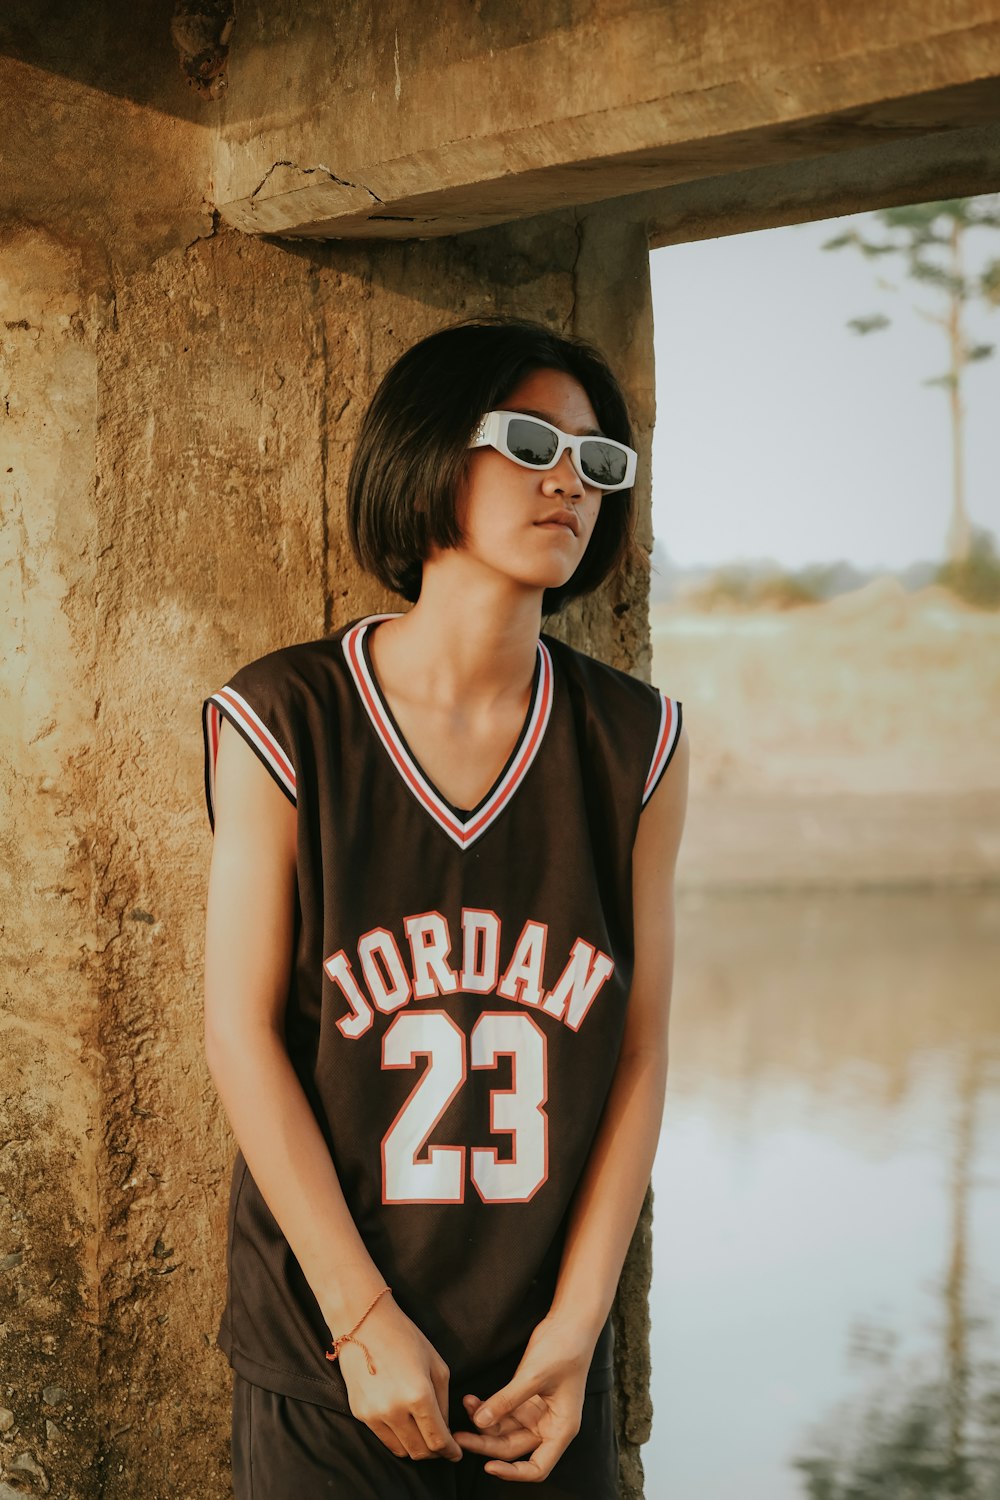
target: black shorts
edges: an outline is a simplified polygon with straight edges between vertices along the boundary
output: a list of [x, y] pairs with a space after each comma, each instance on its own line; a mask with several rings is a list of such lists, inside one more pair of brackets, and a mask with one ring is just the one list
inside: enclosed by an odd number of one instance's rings
[[[501, 1500], [510, 1500], [519, 1491], [548, 1500], [618, 1500], [618, 1450], [611, 1389], [585, 1395], [580, 1429], [545, 1480], [527, 1485], [485, 1473], [485, 1455], [466, 1453], [458, 1464], [443, 1458], [418, 1460], [396, 1457], [364, 1422], [351, 1415], [257, 1387], [234, 1372], [232, 1419], [232, 1471], [234, 1500]], [[450, 1413], [452, 1430], [474, 1430], [459, 1400]]]

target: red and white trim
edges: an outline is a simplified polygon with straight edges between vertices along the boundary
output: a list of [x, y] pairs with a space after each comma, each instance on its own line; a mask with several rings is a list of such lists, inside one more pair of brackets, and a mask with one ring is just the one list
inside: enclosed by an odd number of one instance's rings
[[423, 773], [393, 725], [377, 682], [369, 668], [362, 647], [365, 631], [377, 621], [396, 617], [400, 612], [367, 616], [356, 623], [342, 638], [344, 653], [361, 698], [376, 731], [404, 783], [426, 811], [461, 849], [466, 849], [479, 838], [510, 803], [538, 754], [551, 713], [553, 698], [553, 665], [550, 651], [542, 640], [537, 641], [540, 663], [534, 696], [517, 753], [489, 798], [469, 821], [462, 823]]
[[296, 778], [294, 768], [284, 749], [253, 708], [241, 694], [228, 685], [211, 695], [205, 704], [204, 729], [206, 752], [206, 785], [211, 823], [214, 829], [215, 773], [222, 717], [228, 718], [253, 748], [293, 803], [297, 802]]
[[643, 792], [641, 805], [644, 806], [670, 761], [678, 740], [682, 722], [682, 710], [680, 701], [672, 699], [657, 688], [661, 703], [660, 721], [655, 745]]

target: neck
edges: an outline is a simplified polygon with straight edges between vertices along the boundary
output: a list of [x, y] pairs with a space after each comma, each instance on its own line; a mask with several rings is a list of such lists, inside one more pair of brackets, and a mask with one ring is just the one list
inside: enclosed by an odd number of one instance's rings
[[407, 695], [432, 701], [441, 706], [478, 703], [486, 707], [513, 694], [523, 695], [534, 673], [541, 623], [542, 588], [519, 586], [508, 578], [468, 580], [456, 580], [452, 567], [425, 565], [418, 603], [398, 619], [383, 621], [375, 633], [380, 657], [389, 674], [406, 685]]

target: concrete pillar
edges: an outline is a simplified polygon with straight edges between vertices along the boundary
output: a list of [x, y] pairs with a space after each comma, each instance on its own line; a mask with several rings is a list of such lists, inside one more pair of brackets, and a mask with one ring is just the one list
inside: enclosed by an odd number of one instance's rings
[[98, 1421], [94, 1387], [99, 1345], [98, 1260], [102, 1239], [96, 1160], [105, 1147], [99, 1101], [100, 1071], [96, 1041], [101, 995], [102, 943], [98, 919], [104, 896], [98, 826], [114, 809], [97, 810], [94, 671], [99, 652], [95, 603], [97, 498], [94, 491], [93, 459], [97, 401], [95, 342], [104, 308], [85, 292], [81, 252], [45, 229], [25, 226], [9, 229], [0, 246], [0, 432], [0, 812], [3, 1004], [0, 1014], [0, 1494], [94, 1494], [92, 1462]]
[[[241, 663], [280, 643], [316, 636], [357, 614], [400, 604], [354, 566], [343, 529], [343, 494], [353, 438], [367, 399], [386, 367], [416, 339], [463, 314], [496, 309], [523, 312], [599, 340], [632, 394], [644, 457], [648, 457], [653, 410], [647, 250], [641, 225], [571, 210], [465, 236], [414, 243], [295, 245], [222, 232], [129, 278], [97, 343], [98, 416], [94, 724], [86, 798], [101, 864], [94, 881], [95, 921], [101, 937], [101, 1038], [105, 1077], [98, 1124], [106, 1146], [99, 1163], [102, 1333], [98, 1357], [103, 1495], [119, 1500], [196, 1493], [208, 1500], [227, 1495], [229, 1370], [213, 1344], [223, 1291], [226, 1190], [233, 1144], [201, 1052], [202, 938], [210, 836], [203, 809], [200, 700]], [[620, 1417], [625, 1497], [642, 1495], [638, 1445], [648, 1433], [648, 1208], [618, 1296]], [[644, 575], [581, 604], [556, 627], [567, 638], [620, 664], [649, 664]]]

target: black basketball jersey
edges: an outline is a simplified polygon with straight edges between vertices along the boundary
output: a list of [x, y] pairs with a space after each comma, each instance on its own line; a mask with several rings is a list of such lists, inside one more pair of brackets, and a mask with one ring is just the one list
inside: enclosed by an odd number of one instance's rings
[[[553, 1300], [570, 1203], [591, 1147], [618, 1058], [633, 967], [631, 853], [641, 811], [671, 760], [681, 728], [681, 704], [654, 687], [541, 632], [529, 708], [516, 744], [492, 788], [472, 810], [458, 809], [432, 784], [407, 745], [373, 671], [369, 642], [384, 613], [353, 620], [325, 638], [281, 647], [244, 666], [202, 704], [206, 800], [213, 831], [215, 761], [222, 716], [239, 731], [298, 810], [295, 936], [285, 1023], [288, 1052], [322, 1130], [358, 1230], [399, 1305], [433, 1343], [450, 1368], [453, 1388], [485, 1395], [512, 1376], [533, 1329]], [[228, 1290], [217, 1341], [236, 1371], [259, 1386], [346, 1412], [350, 1408], [339, 1364], [325, 1359], [332, 1338], [318, 1303], [240, 1153], [236, 1157], [228, 1214]], [[609, 1315], [595, 1349], [586, 1389], [607, 1389], [612, 1381], [613, 1331]]]

